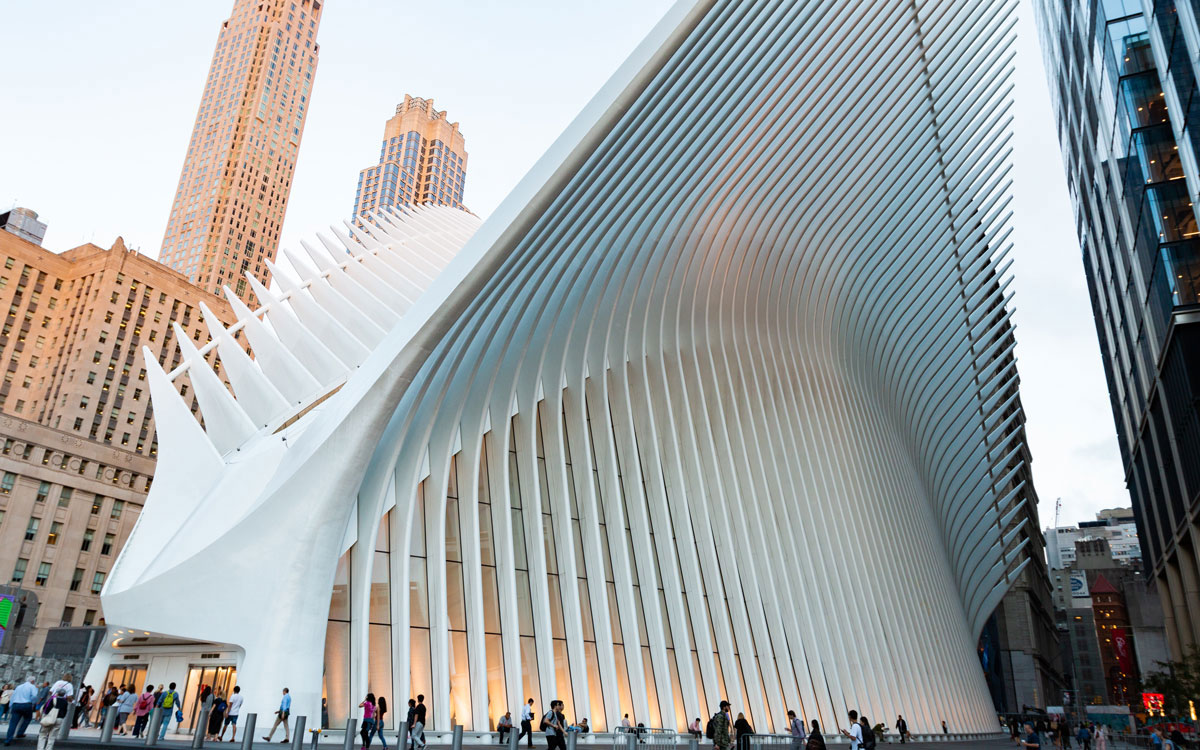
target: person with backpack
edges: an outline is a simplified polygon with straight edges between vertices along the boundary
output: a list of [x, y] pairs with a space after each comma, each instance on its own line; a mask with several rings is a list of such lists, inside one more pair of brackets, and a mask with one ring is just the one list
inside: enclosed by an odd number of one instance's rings
[[850, 740], [850, 750], [861, 750], [863, 742], [863, 737], [862, 726], [859, 722], [858, 718], [858, 714], [856, 710], [849, 710], [848, 715], [850, 722], [848, 729], [843, 729], [841, 733]]
[[550, 750], [565, 748], [565, 733], [557, 711], [560, 702], [556, 699], [551, 701], [549, 710], [542, 717], [539, 728], [546, 734], [547, 746]]
[[41, 707], [40, 728], [37, 741], [37, 750], [52, 750], [59, 733], [59, 727], [66, 718], [69, 712], [71, 703], [70, 698], [65, 688], [59, 687], [46, 701]]
[[1084, 750], [1091, 750], [1091, 742], [1092, 738], [1091, 733], [1086, 724], [1081, 724], [1077, 733], [1076, 738]]
[[133, 738], [140, 738], [145, 730], [148, 722], [148, 716], [153, 707], [155, 702], [152, 685], [146, 685], [144, 691], [138, 698], [134, 706], [135, 720], [133, 731]]
[[826, 750], [826, 746], [820, 728], [817, 718], [811, 721], [811, 729], [808, 735], [808, 740], [806, 746], [806, 750]]
[[413, 723], [410, 727], [410, 735], [412, 739], [412, 750], [424, 750], [426, 746], [424, 735], [424, 729], [427, 719], [427, 708], [424, 703], [424, 694], [418, 694], [417, 699], [417, 703], [414, 710], [414, 716]]
[[803, 723], [797, 716], [794, 710], [789, 710], [787, 713], [789, 719], [788, 724], [789, 731], [792, 737], [791, 746], [792, 750], [801, 750], [805, 747], [806, 737]]
[[168, 687], [160, 696], [157, 707], [163, 708], [160, 730], [159, 740], [165, 739], [171, 719], [181, 705], [181, 699], [179, 694], [176, 690], [176, 683], [171, 682]]
[[709, 720], [706, 727], [706, 737], [714, 742], [715, 750], [729, 750], [731, 744], [730, 733], [731, 727], [727, 711], [731, 705], [726, 701], [722, 700], [719, 705], [719, 710]]
[[859, 722], [862, 728], [863, 740], [862, 747], [866, 750], [874, 750], [876, 745], [876, 736], [873, 728], [865, 715], [860, 717]]

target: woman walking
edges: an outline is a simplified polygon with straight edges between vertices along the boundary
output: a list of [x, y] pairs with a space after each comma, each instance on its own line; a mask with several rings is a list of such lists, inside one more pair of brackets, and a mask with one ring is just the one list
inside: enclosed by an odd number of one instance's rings
[[820, 730], [819, 722], [816, 718], [811, 721], [811, 730], [808, 735], [806, 750], [826, 750], [826, 746]]
[[[374, 727], [372, 736], [378, 736], [380, 742], [385, 750], [389, 749], [385, 737], [385, 715], [388, 710], [387, 702], [385, 697], [379, 696], [377, 700], [374, 721]], [[368, 746], [370, 743], [370, 738], [368, 738]]]
[[376, 708], [375, 697], [373, 693], [367, 693], [365, 700], [358, 705], [363, 711], [362, 726], [360, 730], [360, 735], [362, 742], [362, 750], [367, 750], [375, 725], [375, 716]]
[[212, 707], [210, 711], [207, 727], [207, 736], [210, 741], [219, 741], [219, 736], [228, 706], [228, 704], [222, 692], [217, 692], [214, 699]]
[[754, 730], [745, 717], [740, 711], [734, 725], [736, 732], [736, 740], [738, 750], [749, 750], [749, 744], [750, 736], [754, 734]]
[[137, 700], [134, 711], [135, 715], [135, 723], [133, 733], [133, 737], [140, 738], [147, 727], [149, 713], [155, 707], [155, 699], [153, 693], [154, 685], [146, 685], [144, 690]]
[[70, 702], [66, 695], [66, 689], [60, 688], [55, 695], [49, 697], [41, 707], [40, 728], [37, 743], [37, 750], [52, 750], [59, 732], [59, 728], [69, 711]]
[[9, 716], [11, 697], [15, 687], [11, 684], [4, 684], [0, 691], [0, 722]]

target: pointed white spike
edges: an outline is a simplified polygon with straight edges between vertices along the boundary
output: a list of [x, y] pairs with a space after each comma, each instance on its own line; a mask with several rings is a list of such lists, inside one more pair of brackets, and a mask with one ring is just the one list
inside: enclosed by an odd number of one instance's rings
[[[302, 323], [298, 316], [284, 305], [253, 276], [247, 273], [248, 280], [258, 298], [272, 300], [273, 304], [268, 306], [266, 316], [281, 342], [317, 381], [323, 386], [327, 386], [346, 374], [349, 364], [343, 362]], [[292, 305], [297, 309], [305, 305], [304, 294], [293, 288]]]
[[191, 365], [187, 371], [204, 419], [204, 428], [219, 453], [224, 454], [239, 446], [256, 431], [255, 425], [198, 351], [185, 330], [177, 323], [172, 323], [173, 329], [184, 358]]
[[255, 360], [279, 392], [291, 403], [300, 403], [320, 390], [321, 384], [248, 307], [227, 287], [222, 287], [239, 321], [245, 321], [245, 330], [255, 355]]
[[218, 318], [202, 301], [200, 308], [211, 335], [217, 343], [217, 350], [226, 374], [243, 409], [259, 429], [264, 427], [282, 415], [288, 409], [288, 402], [223, 326]]

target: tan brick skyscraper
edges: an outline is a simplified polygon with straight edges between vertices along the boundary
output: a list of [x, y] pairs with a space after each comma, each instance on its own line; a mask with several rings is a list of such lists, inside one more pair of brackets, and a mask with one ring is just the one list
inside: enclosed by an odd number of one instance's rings
[[404, 102], [397, 105], [394, 116], [387, 121], [378, 165], [361, 170], [356, 191], [354, 216], [362, 216], [382, 208], [403, 204], [430, 203], [461, 208], [467, 156], [464, 137], [459, 129], [459, 124], [449, 122], [445, 111], [434, 110], [433, 100], [405, 95]]
[[158, 260], [184, 274], [199, 287], [218, 294], [222, 285], [230, 285], [243, 300], [251, 297], [243, 273], [247, 272], [266, 282], [268, 272], [264, 261], [275, 257], [320, 51], [316, 39], [323, 3], [318, 0], [236, 0], [231, 16], [222, 24]]

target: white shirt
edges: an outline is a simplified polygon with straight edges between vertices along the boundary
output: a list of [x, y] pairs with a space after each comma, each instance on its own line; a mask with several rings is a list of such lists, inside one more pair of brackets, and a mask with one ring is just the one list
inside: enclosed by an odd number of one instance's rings
[[531, 707], [527, 704], [525, 704], [522, 709], [521, 716], [521, 721], [532, 721], [533, 717]]
[[229, 701], [228, 716], [238, 716], [244, 699], [240, 693], [234, 693]]
[[61, 689], [65, 690], [65, 695], [69, 698], [74, 695], [74, 689], [72, 683], [63, 680], [59, 680], [51, 686], [49, 694], [51, 696], [57, 696], [58, 691]]
[[622, 718], [621, 726], [626, 728], [630, 728], [631, 727], [631, 723], [629, 719], [628, 718], [624, 718], [623, 720]]
[[850, 745], [851, 750], [859, 750], [863, 738], [861, 725], [857, 722], [853, 722], [849, 729], [849, 733], [852, 737]]

